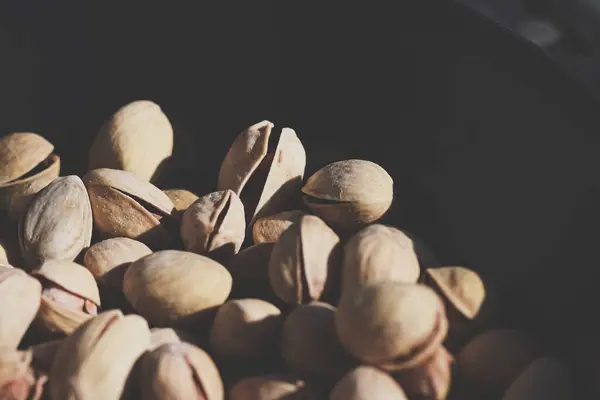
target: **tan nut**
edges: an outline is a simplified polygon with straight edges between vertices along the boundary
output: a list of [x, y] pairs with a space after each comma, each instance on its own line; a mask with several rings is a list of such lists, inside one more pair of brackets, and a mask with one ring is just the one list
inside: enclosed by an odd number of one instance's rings
[[165, 344], [174, 343], [180, 343], [181, 340], [177, 332], [171, 328], [153, 328], [150, 330], [151, 334], [150, 338], [151, 342], [148, 351], [152, 351], [160, 347]]
[[368, 400], [375, 399], [398, 400], [408, 400], [407, 396], [399, 385], [391, 376], [379, 369], [369, 366], [359, 366], [350, 371], [339, 380], [332, 390], [329, 397], [330, 400]]
[[306, 382], [298, 378], [289, 375], [281, 374], [270, 374], [262, 376], [248, 377], [235, 383], [229, 391], [229, 400], [271, 400], [282, 399], [305, 400], [312, 400], [321, 398], [320, 394], [316, 389]]
[[199, 199], [199, 196], [187, 190], [181, 189], [169, 189], [163, 191], [171, 200], [175, 206], [175, 210], [179, 212], [183, 212], [192, 204]]
[[452, 371], [451, 367], [455, 361], [452, 356], [443, 346], [439, 346], [433, 355], [428, 360], [424, 360], [421, 364], [410, 369], [401, 370], [394, 375], [410, 399], [431, 400], [445, 400], [448, 394], [450, 388]]
[[291, 211], [286, 211], [273, 215], [257, 219], [252, 226], [253, 238], [255, 244], [266, 242], [277, 242], [284, 231], [288, 229], [293, 224], [299, 221], [306, 213], [299, 210], [293, 210]]

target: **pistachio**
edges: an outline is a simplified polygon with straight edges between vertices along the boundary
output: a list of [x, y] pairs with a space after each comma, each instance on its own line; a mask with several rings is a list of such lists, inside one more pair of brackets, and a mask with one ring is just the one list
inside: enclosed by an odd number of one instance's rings
[[8, 215], [15, 220], [19, 220], [35, 195], [38, 192], [59, 176], [60, 168], [60, 159], [57, 155], [53, 154], [54, 146], [44, 138], [34, 133], [22, 132], [16, 132], [3, 137], [0, 141], [0, 209], [8, 211]]
[[306, 215], [284, 232], [274, 247], [269, 262], [269, 277], [273, 290], [278, 297], [290, 304], [300, 304], [320, 299], [332, 289], [338, 276], [339, 262], [339, 236], [319, 218], [311, 215]]
[[151, 334], [150, 339], [151, 343], [148, 350], [152, 351], [160, 347], [165, 344], [174, 343], [180, 343], [181, 340], [177, 332], [171, 328], [153, 328], [150, 330]]
[[46, 376], [34, 370], [31, 366], [31, 353], [19, 351], [2, 351], [0, 354], [0, 398], [10, 400], [40, 400], [44, 394], [44, 390], [47, 380]]
[[89, 169], [107, 168], [123, 170], [134, 173], [142, 180], [149, 181], [155, 178], [165, 161], [172, 155], [174, 143], [173, 134], [173, 129], [169, 120], [158, 105], [150, 101], [134, 101], [122, 107], [105, 122], [98, 132], [91, 147], [89, 155]]
[[224, 388], [219, 372], [209, 355], [200, 348], [185, 342], [165, 344], [141, 358], [140, 376], [140, 386], [141, 398], [149, 400], [172, 399], [187, 399], [224, 400]]
[[175, 206], [175, 210], [179, 212], [183, 212], [192, 204], [199, 199], [199, 196], [187, 190], [181, 189], [169, 189], [163, 191], [171, 200]]
[[227, 154], [221, 166], [218, 179], [218, 190], [225, 190], [229, 189], [235, 192], [241, 199], [245, 207], [245, 213], [247, 220], [251, 222], [258, 218], [283, 211], [291, 204], [302, 182], [306, 161], [306, 154], [303, 146], [293, 129], [287, 128], [282, 129], [280, 135], [276, 135], [273, 131], [274, 125], [268, 121], [262, 121], [249, 127], [237, 136]]
[[29, 327], [40, 307], [41, 287], [40, 283], [20, 270], [6, 266], [0, 266], [0, 304], [2, 304], [2, 308], [0, 308], [0, 346], [4, 348], [16, 349]]
[[219, 309], [214, 320], [210, 334], [210, 348], [216, 359], [226, 361], [245, 362], [251, 365], [264, 359], [269, 360], [277, 356], [282, 324], [283, 320], [279, 309], [271, 303], [258, 299], [241, 299], [239, 300], [231, 300], [223, 304]]
[[270, 283], [268, 271], [269, 260], [275, 243], [261, 243], [241, 250], [238, 254], [226, 261], [226, 266], [232, 276], [233, 283], [231, 296], [234, 298], [259, 298], [276, 304], [279, 300], [274, 293]]
[[90, 245], [92, 232], [92, 218], [90, 202], [83, 183], [79, 177], [72, 175], [56, 179], [37, 194], [31, 203], [19, 225], [19, 241], [24, 261], [29, 268], [34, 268], [49, 259], [73, 261], [83, 249]]
[[447, 321], [443, 304], [434, 291], [420, 284], [410, 284], [390, 281], [363, 285], [342, 297], [335, 316], [336, 328], [341, 343], [349, 353], [366, 363], [374, 365], [388, 371], [395, 371], [413, 368], [420, 365], [433, 355], [445, 338], [447, 331]]
[[411, 400], [412, 399], [433, 400], [445, 400], [450, 389], [451, 373], [451, 366], [454, 362], [453, 358], [447, 350], [441, 345], [428, 360], [424, 360], [422, 364], [410, 369], [402, 370], [394, 374], [395, 377]]
[[270, 374], [261, 376], [249, 377], [240, 380], [231, 387], [228, 398], [231, 400], [275, 400], [279, 399], [302, 400], [312, 400], [321, 398], [317, 389], [299, 378], [284, 374]]
[[511, 385], [502, 398], [502, 400], [569, 400], [575, 398], [571, 377], [569, 372], [562, 363], [554, 359], [545, 357], [536, 359], [527, 368]]
[[150, 183], [142, 180], [132, 173], [118, 170], [102, 168], [88, 172], [83, 179], [88, 191], [92, 207], [94, 223], [97, 230], [107, 237], [126, 237], [137, 240], [147, 245], [151, 248], [165, 248], [171, 244], [174, 236], [169, 227], [174, 209], [174, 205], [165, 193]]
[[377, 221], [387, 212], [391, 205], [393, 198], [393, 180], [381, 166], [369, 161], [353, 159], [333, 162], [322, 168], [309, 178], [301, 191], [305, 194], [304, 201], [313, 213], [335, 228], [344, 231], [354, 231], [361, 227]]
[[227, 298], [231, 290], [232, 280], [231, 276], [225, 267], [209, 258], [197, 254], [174, 250], [165, 250], [151, 254], [132, 263], [127, 270], [123, 284], [123, 288], [125, 295], [134, 309], [147, 319], [151, 324], [159, 326], [171, 326], [191, 322], [223, 303]]
[[292, 210], [290, 211], [286, 211], [273, 215], [257, 219], [252, 226], [253, 237], [254, 243], [271, 242], [277, 242], [282, 233], [290, 227], [294, 223], [298, 222], [306, 213], [299, 210]]
[[150, 334], [147, 323], [142, 317], [135, 315], [124, 316], [119, 310], [110, 310], [102, 313], [84, 323], [70, 336], [66, 338], [56, 354], [49, 375], [49, 391], [51, 400], [78, 399], [91, 399], [118, 400], [122, 396], [128, 376], [138, 358], [148, 347], [150, 343]]
[[412, 240], [401, 231], [395, 228], [377, 224], [373, 224], [359, 231], [349, 239], [344, 248], [344, 255], [342, 267], [342, 293], [349, 292], [366, 283], [373, 283], [387, 281], [395, 281], [409, 283], [416, 283], [420, 274], [419, 262], [414, 251]]
[[511, 384], [535, 359], [538, 353], [537, 345], [529, 336], [519, 331], [511, 330], [491, 330], [478, 335], [467, 344], [457, 355], [457, 367], [466, 390], [471, 393], [486, 396], [500, 395], [506, 391]]
[[201, 197], [189, 207], [183, 214], [181, 228], [181, 236], [186, 250], [200, 254], [216, 254], [220, 257], [226, 258], [231, 256], [239, 251], [245, 238], [245, 225], [244, 206], [236, 194], [230, 190], [226, 190], [211, 193]]
[[319, 302], [315, 302], [300, 306], [294, 309], [285, 320], [282, 333], [281, 352], [283, 359], [290, 368], [301, 374], [320, 378], [339, 379], [349, 370], [354, 367], [356, 363], [353, 358], [349, 356], [341, 345], [337, 336], [334, 321], [336, 308], [328, 304]]
[[403, 390], [391, 376], [379, 369], [369, 366], [358, 366], [350, 371], [340, 379], [331, 392], [329, 398], [331, 400], [366, 400], [375, 399], [398, 400], [409, 400]]

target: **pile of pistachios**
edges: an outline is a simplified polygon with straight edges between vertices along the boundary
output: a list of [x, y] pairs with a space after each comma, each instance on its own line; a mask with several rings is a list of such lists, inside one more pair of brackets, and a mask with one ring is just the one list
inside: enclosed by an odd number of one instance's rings
[[375, 160], [333, 159], [305, 178], [307, 155], [300, 136], [291, 128], [278, 129], [267, 120], [252, 125], [234, 137], [223, 159], [214, 192], [194, 193], [190, 188], [162, 189], [157, 182], [167, 174], [175, 143], [171, 121], [158, 105], [150, 101], [135, 101], [120, 108], [99, 128], [89, 152], [89, 168], [78, 175], [60, 176], [60, 158], [51, 142], [34, 132], [13, 132], [0, 139], [0, 398], [67, 400], [167, 399], [298, 400], [502, 399], [506, 400], [571, 399], [574, 388], [567, 363], [546, 354], [536, 338], [524, 331], [495, 327], [493, 287], [467, 266], [444, 265], [424, 242], [387, 218], [395, 206], [393, 178]]

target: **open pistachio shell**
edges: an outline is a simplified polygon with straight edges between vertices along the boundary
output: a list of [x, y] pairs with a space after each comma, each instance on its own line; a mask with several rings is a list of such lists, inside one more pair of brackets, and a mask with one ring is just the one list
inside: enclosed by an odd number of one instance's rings
[[414, 399], [432, 400], [445, 399], [450, 389], [452, 371], [451, 367], [454, 362], [452, 355], [443, 346], [439, 346], [432, 356], [419, 365], [412, 368], [399, 371], [394, 376], [400, 384], [409, 398]]
[[117, 169], [135, 173], [140, 179], [148, 181], [154, 178], [165, 160], [172, 155], [174, 144], [174, 136], [173, 129], [169, 120], [158, 105], [153, 102], [145, 100], [138, 100], [123, 106], [104, 123], [98, 132], [91, 147], [89, 155], [89, 169], [108, 168]]
[[65, 337], [70, 335], [82, 324], [93, 317], [94, 315], [78, 310], [65, 307], [58, 303], [46, 297], [42, 297], [39, 306], [39, 310], [33, 322], [32, 327], [38, 336], [44, 339], [53, 339]]
[[332, 390], [329, 397], [330, 400], [368, 400], [375, 399], [398, 400], [408, 400], [408, 398], [398, 383], [388, 374], [377, 368], [369, 366], [359, 366], [350, 371], [339, 380]]
[[567, 368], [558, 361], [554, 359], [545, 357], [537, 359], [530, 364], [527, 368], [511, 385], [502, 398], [502, 400], [568, 400], [575, 399], [574, 390], [571, 376]]
[[51, 400], [78, 399], [92, 399], [115, 400], [121, 399], [127, 379], [137, 359], [148, 347], [150, 343], [150, 334], [147, 323], [144, 319], [136, 315], [123, 316], [119, 310], [110, 310], [102, 313], [83, 324], [70, 336], [66, 338], [56, 354], [49, 375], [49, 391]]
[[477, 316], [486, 296], [486, 292], [484, 284], [481, 278], [476, 272], [464, 267], [456, 266], [447, 266], [449, 267], [431, 268], [426, 270], [426, 275], [434, 284], [444, 297], [448, 299], [451, 305], [457, 309], [465, 318], [472, 320]]
[[180, 212], [184, 211], [192, 204], [199, 199], [199, 196], [187, 190], [181, 189], [168, 189], [163, 192], [170, 198], [174, 205], [176, 210]]
[[299, 210], [292, 210], [290, 211], [286, 211], [273, 215], [257, 219], [252, 226], [253, 238], [255, 244], [266, 242], [277, 242], [282, 233], [286, 230], [293, 224], [299, 221], [306, 213]]
[[230, 389], [228, 398], [231, 400], [271, 400], [282, 399], [305, 400], [312, 400], [321, 398], [320, 394], [316, 389], [303, 380], [293, 376], [281, 374], [268, 374], [268, 375], [249, 377], [242, 379], [234, 384]]
[[31, 366], [31, 358], [32, 356], [30, 352], [14, 351], [9, 351], [5, 350], [0, 353], [0, 398], [10, 400], [40, 400], [43, 396], [47, 378], [44, 374], [34, 370]]

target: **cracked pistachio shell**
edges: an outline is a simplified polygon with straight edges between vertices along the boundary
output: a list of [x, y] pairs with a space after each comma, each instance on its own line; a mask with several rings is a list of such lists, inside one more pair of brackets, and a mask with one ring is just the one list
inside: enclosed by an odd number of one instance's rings
[[66, 338], [56, 354], [49, 375], [49, 391], [51, 400], [88, 399], [117, 400], [121, 398], [125, 387], [126, 381], [136, 361], [150, 345], [150, 334], [147, 322], [141, 317], [137, 315], [124, 316], [120, 310], [111, 310], [99, 314], [82, 325], [70, 336]]
[[311, 215], [306, 215], [284, 232], [273, 248], [269, 262], [269, 277], [274, 293], [281, 299], [290, 304], [300, 304], [320, 299], [326, 290], [330, 289], [331, 277], [336, 275], [333, 271], [339, 267], [335, 252], [340, 240], [336, 233], [319, 218]]
[[314, 302], [307, 305], [301, 305], [294, 309], [286, 318], [283, 327], [281, 343], [281, 354], [288, 367], [304, 375], [320, 378], [338, 379], [356, 365], [355, 361], [342, 347], [337, 336], [334, 320], [336, 308], [326, 303]]
[[[116, 238], [110, 238], [97, 243], [91, 246], [85, 254], [83, 262], [84, 266], [88, 269], [95, 278], [101, 280], [105, 278], [109, 281], [115, 269], [119, 268], [126, 267], [132, 262], [152, 253], [151, 248], [140, 242], [129, 238], [120, 237]], [[116, 286], [121, 289], [122, 282]]]
[[393, 198], [393, 181], [389, 174], [380, 166], [370, 161], [351, 159], [331, 163], [320, 169], [309, 178], [301, 191], [305, 194], [304, 201], [314, 214], [320, 217], [330, 225], [343, 230], [351, 231], [379, 220], [390, 208]]
[[566, 367], [560, 362], [554, 359], [545, 357], [536, 359], [511, 385], [502, 398], [502, 400], [570, 400], [575, 398], [573, 387], [570, 374]]
[[16, 349], [18, 345], [34, 319], [39, 308], [42, 288], [39, 282], [25, 273], [21, 270], [4, 266], [0, 266], [0, 303], [2, 306], [0, 309], [0, 347], [7, 348]]
[[412, 240], [401, 231], [395, 228], [377, 224], [373, 224], [359, 231], [349, 239], [344, 248], [344, 255], [342, 267], [342, 293], [354, 290], [360, 285], [385, 281], [393, 281], [409, 283], [416, 283], [420, 274], [419, 262], [413, 248]]
[[317, 390], [303, 380], [289, 375], [276, 373], [266, 375], [244, 378], [234, 384], [230, 389], [228, 398], [231, 400], [276, 400], [280, 399], [301, 400], [312, 400], [321, 398]]
[[32, 356], [30, 352], [16, 351], [7, 351], [5, 348], [0, 354], [0, 398], [10, 400], [40, 400], [44, 394], [44, 390], [47, 380], [46, 376], [34, 370], [31, 366]]
[[8, 211], [8, 216], [17, 221], [23, 214], [36, 193], [58, 177], [60, 169], [60, 159], [57, 155], [53, 154], [54, 146], [40, 135], [27, 132], [16, 132], [5, 136], [0, 141], [0, 209]]
[[286, 230], [293, 224], [299, 221], [306, 213], [299, 210], [292, 210], [290, 211], [286, 211], [273, 215], [257, 219], [252, 226], [253, 238], [255, 244], [266, 242], [277, 242], [282, 233]]
[[408, 398], [399, 384], [388, 374], [377, 368], [369, 366], [359, 366], [350, 371], [339, 380], [331, 392], [329, 398], [331, 400], [368, 400], [375, 399], [398, 400], [408, 400]]
[[283, 128], [275, 149], [269, 149], [269, 142], [274, 125], [270, 122], [265, 120], [251, 126], [237, 136], [229, 150], [221, 166], [218, 181], [219, 190], [229, 189], [235, 192], [242, 200], [245, 206], [247, 219], [252, 220], [283, 211], [295, 197], [302, 182], [306, 161], [305, 149], [293, 129]]
[[439, 293], [447, 299], [449, 303], [467, 319], [472, 320], [476, 318], [483, 303], [486, 296], [486, 292], [484, 284], [481, 278], [476, 272], [464, 267], [456, 266], [448, 266], [444, 267], [427, 269], [425, 273]]
[[174, 211], [174, 205], [166, 194], [150, 183], [139, 178], [134, 173], [118, 170], [102, 168], [88, 172], [83, 178], [92, 206], [94, 224], [97, 230], [108, 237], [126, 237], [137, 240], [151, 247], [164, 248], [171, 243], [172, 235], [162, 222], [168, 222]]
[[89, 169], [108, 168], [127, 171], [135, 174], [142, 180], [149, 181], [154, 178], [162, 163], [172, 155], [174, 143], [174, 134], [170, 121], [158, 105], [150, 101], [141, 100], [132, 102], [122, 107], [105, 122], [97, 133], [89, 153]]
[[444, 346], [439, 346], [431, 358], [412, 368], [400, 371], [393, 375], [410, 398], [421, 399], [430, 399], [434, 400], [441, 399], [446, 399], [451, 383], [452, 366], [454, 359]]
[[224, 387], [218, 369], [209, 355], [203, 350], [189, 343], [182, 342], [166, 344], [143, 356], [140, 365], [140, 386], [141, 398], [148, 400], [177, 399], [186, 400], [191, 399], [224, 400]]
[[239, 299], [227, 301], [220, 307], [213, 322], [209, 338], [211, 353], [219, 360], [237, 361], [242, 362], [261, 361], [261, 358], [277, 357], [282, 322], [281, 311], [274, 305], [261, 299]]
[[244, 206], [238, 196], [231, 190], [226, 190], [211, 193], [201, 197], [184, 211], [181, 226], [181, 236], [186, 250], [200, 254], [208, 254], [213, 252], [228, 256], [236, 254], [240, 249], [244, 240], [246, 227], [245, 222]]
[[171, 326], [175, 324], [190, 322], [196, 318], [201, 316], [201, 312], [210, 310], [222, 304], [230, 294], [232, 283], [232, 277], [225, 267], [210, 258], [193, 253], [174, 250], [165, 250], [151, 254], [132, 263], [125, 274], [123, 288], [125, 295], [135, 310], [147, 319], [151, 324], [159, 326]]
[[340, 341], [347, 351], [363, 362], [391, 371], [411, 368], [429, 358], [443, 341], [446, 336], [448, 326], [443, 303], [433, 290], [423, 285], [389, 281], [363, 285], [354, 291], [342, 296], [335, 317], [336, 329]]
[[199, 196], [187, 190], [181, 189], [168, 189], [163, 192], [170, 198], [174, 205], [176, 210], [180, 212], [184, 211], [192, 204], [199, 199]]
[[81, 178], [72, 175], [56, 179], [37, 194], [31, 203], [19, 225], [19, 241], [23, 258], [28, 267], [35, 268], [48, 259], [73, 261], [83, 249], [90, 245], [92, 230], [92, 215], [89, 199]]

